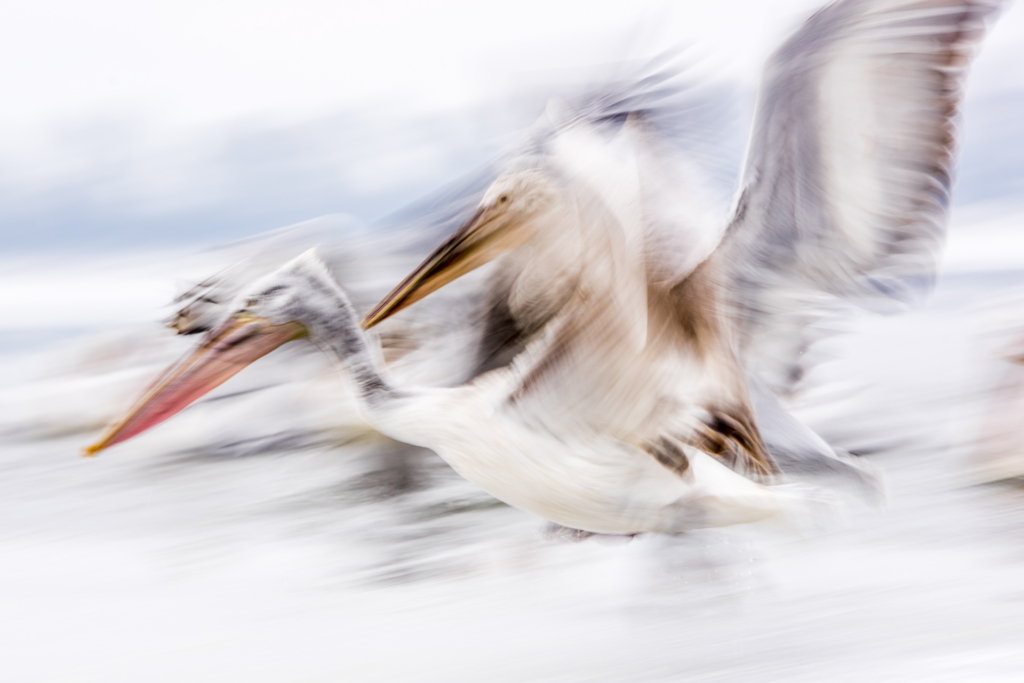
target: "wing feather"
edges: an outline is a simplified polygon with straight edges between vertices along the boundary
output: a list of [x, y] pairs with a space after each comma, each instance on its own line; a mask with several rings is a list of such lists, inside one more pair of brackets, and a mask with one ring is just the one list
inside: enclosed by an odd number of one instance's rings
[[791, 387], [799, 372], [799, 356], [809, 340], [792, 341], [793, 328], [808, 330], [806, 321], [795, 322], [791, 314], [818, 300], [845, 300], [868, 306], [913, 301], [931, 288], [946, 227], [956, 147], [956, 121], [965, 71], [975, 46], [999, 4], [993, 0], [845, 0], [831, 4], [812, 16], [770, 59], [765, 72], [737, 205], [719, 256], [729, 264], [748, 361], [777, 390]]

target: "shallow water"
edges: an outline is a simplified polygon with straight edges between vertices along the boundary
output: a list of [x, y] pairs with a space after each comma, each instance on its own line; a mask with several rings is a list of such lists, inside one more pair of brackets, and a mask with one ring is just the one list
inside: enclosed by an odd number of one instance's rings
[[790, 527], [749, 526], [695, 532], [679, 538], [598, 539], [573, 544], [548, 539], [541, 520], [498, 503], [461, 480], [428, 452], [399, 453], [352, 419], [338, 419], [348, 400], [316, 354], [294, 352], [252, 369], [168, 425], [92, 460], [76, 453], [150, 375], [192, 343], [165, 335], [145, 306], [125, 307], [114, 332], [102, 318], [84, 334], [4, 329], [0, 477], [0, 642], [6, 643], [3, 680], [32, 681], [453, 681], [1018, 681], [1024, 660], [1024, 486], [1011, 482], [975, 484], [975, 438], [1002, 361], [992, 356], [987, 331], [1008, 315], [981, 304], [1024, 284], [1019, 274], [949, 277], [926, 308], [906, 316], [860, 320], [852, 333], [827, 342], [834, 360], [816, 370], [814, 387], [797, 399], [797, 412], [837, 444], [864, 455], [885, 477], [888, 501], [879, 507], [852, 501]]

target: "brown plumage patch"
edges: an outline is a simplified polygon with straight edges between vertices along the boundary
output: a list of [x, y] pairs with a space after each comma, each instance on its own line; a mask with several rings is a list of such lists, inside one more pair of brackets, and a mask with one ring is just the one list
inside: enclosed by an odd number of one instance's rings
[[664, 297], [674, 326], [681, 334], [690, 348], [704, 356], [715, 353], [722, 336], [721, 329], [722, 322], [719, 307], [719, 290], [715, 276], [715, 264], [710, 260], [701, 264], [690, 274], [659, 297], [656, 292], [651, 292], [648, 297], [653, 300]]
[[717, 457], [734, 470], [748, 472], [761, 476], [768, 476], [778, 473], [777, 467], [762, 439], [752, 416], [748, 410], [732, 408], [711, 408], [709, 412], [709, 418], [702, 423], [694, 446]]
[[643, 447], [645, 451], [654, 456], [657, 461], [665, 467], [679, 475], [684, 474], [689, 467], [689, 460], [681, 446], [672, 440], [666, 437], [661, 437], [656, 441], [647, 444]]
[[688, 444], [713, 455], [735, 470], [760, 476], [767, 476], [777, 473], [777, 468], [762, 440], [747, 400], [740, 366], [729, 341], [728, 318], [723, 314], [719, 278], [719, 258], [713, 256], [695, 269], [691, 274], [668, 291], [668, 301], [675, 326], [685, 344], [704, 358], [706, 363], [716, 363], [735, 379], [732, 393], [735, 400], [706, 407], [708, 415], [700, 423], [695, 435], [684, 441]]

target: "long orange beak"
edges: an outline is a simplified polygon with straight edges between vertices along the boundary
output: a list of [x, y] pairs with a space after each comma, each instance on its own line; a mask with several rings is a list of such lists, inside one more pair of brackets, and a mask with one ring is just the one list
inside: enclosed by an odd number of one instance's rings
[[481, 208], [432, 253], [408, 276], [375, 306], [360, 323], [363, 328], [368, 329], [462, 276], [484, 265], [499, 256], [523, 245], [533, 235], [530, 223], [511, 223], [494, 208]]
[[232, 377], [253, 362], [282, 345], [306, 335], [306, 329], [297, 322], [275, 325], [264, 319], [247, 316], [235, 316], [209, 334], [200, 346], [185, 358], [165, 371], [120, 420], [111, 425], [97, 442], [85, 449], [83, 455], [90, 456], [104, 449], [127, 440], [165, 421]]
[[467, 257], [478, 247], [472, 238], [483, 214], [483, 210], [479, 210], [448, 238], [372, 309], [360, 323], [363, 328], [368, 329], [440, 288], [483, 263], [473, 264], [467, 269]]

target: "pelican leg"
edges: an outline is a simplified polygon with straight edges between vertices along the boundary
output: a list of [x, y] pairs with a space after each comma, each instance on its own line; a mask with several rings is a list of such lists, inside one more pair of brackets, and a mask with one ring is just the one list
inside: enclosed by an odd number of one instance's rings
[[546, 540], [561, 542], [578, 543], [597, 535], [596, 533], [585, 531], [564, 526], [550, 521], [544, 528], [542, 533]]
[[623, 540], [628, 541], [639, 535], [639, 533], [627, 534], [606, 534], [586, 531], [564, 526], [550, 521], [544, 528], [543, 533], [545, 539], [551, 541], [559, 542], [578, 543], [594, 538], [601, 540]]

